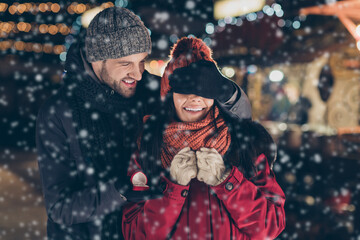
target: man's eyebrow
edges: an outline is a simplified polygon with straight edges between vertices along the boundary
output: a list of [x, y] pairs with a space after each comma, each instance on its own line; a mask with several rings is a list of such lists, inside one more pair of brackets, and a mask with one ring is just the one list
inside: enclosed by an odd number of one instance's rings
[[120, 63], [131, 63], [131, 61], [123, 60], [118, 60], [115, 62]]

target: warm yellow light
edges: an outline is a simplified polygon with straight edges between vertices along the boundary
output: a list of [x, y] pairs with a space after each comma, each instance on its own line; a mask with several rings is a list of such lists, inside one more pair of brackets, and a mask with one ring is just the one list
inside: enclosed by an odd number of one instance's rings
[[14, 47], [15, 45], [15, 49], [19, 51], [23, 51], [25, 48], [25, 43], [22, 41], [17, 41], [16, 43], [15, 41]]
[[6, 31], [8, 27], [7, 24], [9, 23], [4, 22], [2, 23], [1, 23], [0, 27], [2, 28], [0, 30], [3, 32], [8, 32]]
[[59, 31], [62, 35], [66, 35], [70, 33], [70, 29], [64, 24], [57, 24]]
[[9, 8], [9, 13], [13, 15], [16, 13], [17, 9], [17, 7], [13, 5], [12, 4]]
[[72, 4], [69, 6], [68, 6], [67, 10], [69, 14], [74, 14], [75, 13], [74, 10], [74, 5]]
[[53, 49], [52, 45], [50, 44], [44, 44], [43, 47], [43, 51], [48, 54], [52, 53]]
[[79, 14], [80, 14], [86, 11], [86, 8], [85, 4], [78, 4], [75, 8], [75, 12]]
[[17, 25], [17, 29], [20, 31], [25, 31], [26, 29], [26, 25], [27, 27], [26, 23], [22, 22], [19, 22]]
[[38, 5], [35, 3], [32, 4], [31, 12], [34, 14], [34, 13], [39, 11]]
[[25, 4], [21, 4], [17, 6], [17, 10], [21, 15], [26, 9], [26, 5]]
[[314, 182], [314, 180], [312, 176], [308, 175], [307, 174], [304, 178], [304, 182], [309, 185], [312, 185]]
[[24, 11], [28, 11], [27, 12], [31, 10], [33, 9], [31, 8], [33, 8], [31, 3], [25, 3], [26, 10]]
[[52, 35], [54, 35], [58, 33], [58, 27], [54, 25], [49, 25], [49, 27], [48, 32]]
[[5, 12], [7, 10], [8, 4], [4, 3], [0, 3], [0, 12]]
[[59, 12], [60, 10], [60, 5], [56, 3], [54, 4], [52, 4], [51, 7], [51, 11], [55, 13]]
[[48, 7], [45, 3], [40, 3], [39, 8], [40, 11], [43, 12], [47, 11]]
[[11, 48], [12, 44], [12, 42], [8, 41], [2, 41], [1, 43], [0, 41], [1, 47], [2, 50], [6, 50], [10, 48]]
[[56, 45], [55, 47], [54, 45], [53, 51], [54, 53], [59, 55], [61, 53], [65, 51], [66, 51], [66, 50], [65, 46], [61, 45]]
[[32, 48], [33, 44], [31, 43], [26, 43], [25, 47], [25, 51], [30, 52], [32, 51]]
[[42, 51], [42, 45], [38, 43], [34, 43], [32, 47], [33, 51], [37, 53], [43, 52]]
[[24, 31], [27, 32], [29, 32], [30, 31], [32, 27], [30, 23], [26, 23], [26, 26]]
[[286, 175], [285, 173], [285, 177], [286, 181], [290, 183], [291, 184], [292, 184], [296, 182], [296, 176], [295, 175], [291, 173], [287, 173]]
[[156, 60], [152, 60], [150, 63], [150, 68], [155, 69], [159, 68], [158, 67], [158, 62]]
[[351, 212], [354, 212], [356, 209], [355, 205], [351, 204], [349, 206], [348, 204], [347, 210]]
[[48, 26], [45, 24], [41, 24], [39, 27], [40, 34], [41, 33], [43, 33], [44, 34], [48, 32]]
[[16, 25], [12, 22], [4, 22], [2, 27], [2, 31], [7, 32], [5, 33], [10, 33], [13, 29], [15, 26]]
[[311, 206], [315, 204], [315, 200], [312, 196], [308, 196], [305, 198], [305, 202], [309, 205]]
[[215, 2], [214, 7], [214, 15], [215, 19], [222, 19], [226, 17], [235, 17], [243, 15], [261, 10], [264, 6], [266, 1], [264, 0], [250, 0], [252, 1], [246, 0], [223, 0], [221, 1], [219, 0]]
[[111, 2], [107, 2], [105, 3], [104, 3], [100, 6], [104, 8], [109, 8], [114, 6], [115, 5]]

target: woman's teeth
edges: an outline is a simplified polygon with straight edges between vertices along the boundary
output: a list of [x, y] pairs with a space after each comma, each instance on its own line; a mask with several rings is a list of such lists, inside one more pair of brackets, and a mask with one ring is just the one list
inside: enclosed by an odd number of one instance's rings
[[185, 108], [186, 111], [191, 111], [196, 112], [201, 111], [204, 109], [202, 108]]

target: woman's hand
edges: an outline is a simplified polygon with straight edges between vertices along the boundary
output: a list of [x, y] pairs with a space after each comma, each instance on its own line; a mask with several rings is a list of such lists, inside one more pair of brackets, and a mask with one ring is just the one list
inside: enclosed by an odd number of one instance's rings
[[228, 177], [230, 173], [230, 169], [226, 171], [226, 170], [222, 156], [218, 153], [216, 149], [212, 148], [211, 149], [202, 147], [197, 152], [196, 150], [197, 166], [198, 168], [197, 179], [211, 186], [215, 186], [221, 183]]
[[171, 163], [170, 170], [170, 175], [173, 181], [175, 181], [177, 184], [185, 186], [188, 185], [191, 180], [191, 179], [195, 178], [197, 174], [196, 157], [195, 152], [190, 149], [190, 147], [186, 147], [176, 154], [173, 159]]

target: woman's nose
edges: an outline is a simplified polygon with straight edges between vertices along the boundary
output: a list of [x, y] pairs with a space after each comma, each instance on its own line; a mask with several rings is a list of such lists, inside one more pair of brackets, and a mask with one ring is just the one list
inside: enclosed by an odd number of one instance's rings
[[190, 93], [189, 98], [191, 101], [200, 101], [201, 99], [201, 97], [197, 95], [191, 94]]

